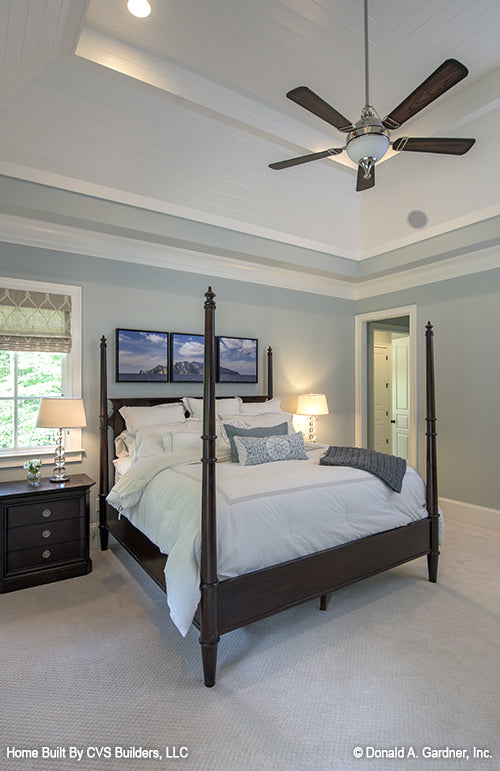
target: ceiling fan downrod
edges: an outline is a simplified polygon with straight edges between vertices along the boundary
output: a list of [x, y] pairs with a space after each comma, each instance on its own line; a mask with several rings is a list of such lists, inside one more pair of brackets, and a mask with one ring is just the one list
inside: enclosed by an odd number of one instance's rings
[[355, 124], [355, 128], [348, 136], [346, 148], [348, 154], [352, 161], [362, 168], [364, 180], [370, 179], [376, 161], [380, 160], [385, 154], [389, 146], [389, 132], [385, 129], [377, 112], [370, 104], [369, 97], [369, 47], [368, 24], [368, 0], [364, 0], [364, 48], [365, 70], [365, 104], [362, 110], [360, 120]]

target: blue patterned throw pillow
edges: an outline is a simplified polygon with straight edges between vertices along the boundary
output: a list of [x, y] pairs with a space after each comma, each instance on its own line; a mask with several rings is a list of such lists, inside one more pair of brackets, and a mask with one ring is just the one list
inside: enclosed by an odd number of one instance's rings
[[307, 456], [305, 452], [303, 434], [300, 432], [284, 436], [252, 437], [234, 436], [234, 442], [237, 449], [239, 461], [240, 465], [257, 465], [270, 462], [290, 460], [307, 460]]
[[238, 453], [234, 442], [235, 436], [254, 437], [265, 437], [273, 435], [285, 435], [288, 431], [288, 422], [284, 422], [277, 425], [271, 426], [262, 426], [250, 428], [243, 428], [229, 424], [224, 424], [224, 428], [230, 444], [231, 450], [231, 461], [237, 463], [238, 461]]

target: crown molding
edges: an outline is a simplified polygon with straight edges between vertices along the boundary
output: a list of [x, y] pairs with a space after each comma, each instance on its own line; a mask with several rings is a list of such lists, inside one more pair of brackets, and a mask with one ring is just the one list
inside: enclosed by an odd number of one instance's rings
[[373, 279], [361, 279], [330, 277], [288, 268], [283, 268], [159, 244], [147, 241], [4, 214], [0, 214], [1, 241], [62, 252], [81, 254], [99, 258], [240, 281], [351, 300], [355, 301], [493, 269], [500, 267], [500, 248], [492, 247], [417, 267], [401, 270], [394, 274]]

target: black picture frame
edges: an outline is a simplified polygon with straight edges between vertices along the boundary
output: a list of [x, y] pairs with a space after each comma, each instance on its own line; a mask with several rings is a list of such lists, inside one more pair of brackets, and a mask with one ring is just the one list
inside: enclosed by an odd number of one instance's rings
[[204, 335], [183, 333], [170, 333], [170, 378], [171, 382], [203, 382], [204, 350]]
[[116, 382], [157, 382], [164, 383], [169, 381], [169, 360], [170, 356], [169, 333], [161, 331], [141, 330], [121, 328], [116, 328]]
[[217, 369], [216, 376], [217, 382], [236, 383], [258, 383], [258, 339], [252, 338], [246, 338], [219, 336], [217, 340]]

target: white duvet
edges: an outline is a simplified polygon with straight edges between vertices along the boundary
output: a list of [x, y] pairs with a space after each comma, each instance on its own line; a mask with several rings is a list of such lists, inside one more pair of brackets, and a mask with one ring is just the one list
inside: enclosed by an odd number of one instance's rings
[[[232, 577], [406, 524], [427, 516], [424, 482], [413, 468], [408, 467], [400, 494], [394, 492], [383, 482], [368, 472], [349, 468], [318, 465], [326, 446], [318, 446], [307, 453], [308, 461], [283, 461], [254, 466], [241, 466], [237, 463], [221, 462], [217, 463], [217, 523], [218, 575], [220, 579]], [[168, 556], [165, 571], [168, 602], [172, 619], [182, 634], [187, 634], [200, 598], [199, 588], [201, 485], [202, 469], [198, 452], [156, 456], [139, 461], [116, 483], [106, 500], [124, 515]]]

